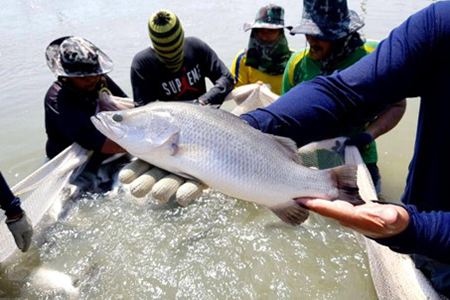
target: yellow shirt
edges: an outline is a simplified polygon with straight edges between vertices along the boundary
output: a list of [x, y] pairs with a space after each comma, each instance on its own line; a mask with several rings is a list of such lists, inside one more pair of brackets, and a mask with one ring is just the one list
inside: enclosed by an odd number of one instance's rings
[[264, 73], [259, 70], [245, 65], [246, 61], [246, 55], [245, 50], [241, 50], [236, 56], [233, 63], [231, 71], [234, 81], [236, 87], [248, 84], [256, 83], [257, 81], [261, 81], [270, 86], [271, 91], [279, 95], [281, 94], [282, 83], [283, 79], [283, 74], [275, 75], [271, 75]]

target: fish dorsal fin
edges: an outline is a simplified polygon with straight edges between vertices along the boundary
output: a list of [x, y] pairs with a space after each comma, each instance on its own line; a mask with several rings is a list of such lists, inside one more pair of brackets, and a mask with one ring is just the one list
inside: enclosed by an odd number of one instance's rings
[[280, 136], [272, 135], [271, 135], [278, 143], [283, 152], [291, 159], [295, 162], [299, 164], [303, 164], [301, 159], [298, 155], [298, 149], [297, 145], [292, 139]]

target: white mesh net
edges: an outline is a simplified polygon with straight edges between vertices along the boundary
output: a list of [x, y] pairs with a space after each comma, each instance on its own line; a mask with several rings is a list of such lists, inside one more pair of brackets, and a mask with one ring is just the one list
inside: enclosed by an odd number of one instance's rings
[[[358, 241], [365, 247], [369, 261], [373, 282], [379, 299], [446, 299], [437, 294], [428, 281], [420, 271], [416, 269], [410, 257], [392, 252], [389, 248], [380, 245], [355, 232]], [[88, 159], [88, 153], [78, 145], [74, 144], [14, 187], [12, 191], [22, 199], [24, 208], [35, 226], [38, 223], [52, 204], [61, 198], [61, 192], [68, 183], [69, 178], [75, 169], [83, 164]], [[304, 165], [323, 169], [345, 164], [358, 165], [358, 184], [361, 196], [366, 201], [377, 199], [376, 193], [369, 173], [362, 160], [358, 150], [354, 147], [343, 147], [344, 138], [340, 138], [310, 144], [298, 150]], [[240, 114], [258, 107], [265, 106], [276, 100], [278, 96], [268, 91], [267, 87], [256, 84], [239, 88], [231, 93], [227, 99], [233, 99], [240, 105], [232, 111], [236, 114]], [[0, 226], [0, 263], [8, 258], [16, 249], [13, 239], [6, 226]], [[0, 222], [5, 223], [2, 215]]]
[[258, 108], [267, 106], [276, 100], [279, 96], [272, 92], [266, 85], [262, 84], [249, 84], [235, 89], [226, 97], [225, 101], [232, 100], [236, 103], [236, 107], [230, 111], [236, 115], [240, 115], [249, 111], [254, 110]]
[[[43, 166], [13, 187], [12, 190], [15, 195], [21, 198], [22, 202], [22, 207], [26, 212], [34, 226], [39, 223], [44, 215], [54, 202], [61, 198], [61, 191], [66, 187], [70, 177], [75, 169], [83, 164], [88, 159], [88, 151], [82, 148], [78, 144], [73, 144]], [[15, 251], [16, 247], [14, 240], [7, 227], [2, 225], [0, 228], [0, 263], [5, 260]], [[0, 224], [4, 224], [6, 218], [3, 214], [0, 218]]]
[[[369, 263], [373, 282], [379, 299], [411, 299], [415, 300], [424, 299], [445, 299], [436, 292], [423, 274], [415, 268], [414, 264], [410, 256], [393, 252], [387, 247], [381, 245], [371, 240], [356, 232], [354, 233], [361, 245], [365, 248], [369, 259]], [[377, 200], [376, 192], [369, 173], [356, 147], [353, 146], [345, 147], [345, 155], [342, 146], [345, 138], [339, 138], [309, 144], [299, 149], [299, 154], [302, 159], [304, 164], [322, 169], [334, 167], [344, 163], [358, 166], [358, 185], [361, 197], [366, 201]]]

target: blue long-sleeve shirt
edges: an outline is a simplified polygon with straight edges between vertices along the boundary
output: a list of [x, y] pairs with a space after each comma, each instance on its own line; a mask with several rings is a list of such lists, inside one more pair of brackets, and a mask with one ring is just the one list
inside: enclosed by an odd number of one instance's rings
[[[412, 220], [406, 232], [395, 239], [386, 239], [381, 241], [399, 252], [416, 253], [441, 259], [450, 253], [450, 201], [448, 193], [448, 171], [450, 167], [446, 146], [448, 120], [450, 112], [450, 3], [446, 1], [433, 4], [410, 17], [400, 26], [392, 31], [388, 38], [382, 42], [374, 53], [365, 57], [344, 71], [339, 71], [328, 77], [319, 77], [295, 87], [268, 107], [254, 111], [242, 116], [250, 125], [265, 132], [292, 138], [300, 146], [312, 141], [339, 136], [351, 128], [372, 118], [378, 114], [388, 105], [408, 97], [420, 97], [421, 101], [414, 155], [410, 164], [406, 187], [402, 200], [406, 204]], [[412, 235], [417, 242], [411, 246]], [[429, 213], [421, 215], [418, 211]]]
[[1, 172], [0, 173], [0, 208], [1, 208], [6, 211], [5, 212], [7, 216], [12, 216], [17, 215], [23, 212], [23, 211], [20, 206], [20, 199], [14, 196], [14, 195], [7, 184]]

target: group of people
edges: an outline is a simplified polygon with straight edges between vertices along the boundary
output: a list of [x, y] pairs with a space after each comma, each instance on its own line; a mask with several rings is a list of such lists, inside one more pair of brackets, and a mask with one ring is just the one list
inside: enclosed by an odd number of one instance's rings
[[[437, 290], [445, 295], [450, 295], [450, 202], [446, 201], [445, 176], [446, 165], [444, 140], [446, 107], [450, 104], [445, 88], [450, 76], [446, 68], [450, 66], [450, 60], [445, 52], [450, 42], [450, 2], [435, 3], [412, 16], [380, 43], [364, 40], [358, 32], [364, 24], [355, 12], [348, 9], [346, 1], [328, 1], [326, 6], [318, 1], [304, 0], [304, 9], [301, 23], [295, 27], [285, 26], [283, 7], [271, 4], [263, 7], [258, 11], [255, 21], [244, 25], [244, 30], [251, 30], [248, 47], [237, 54], [230, 71], [207, 44], [198, 38], [186, 37], [180, 20], [174, 13], [166, 10], [158, 11], [149, 19], [148, 28], [152, 45], [138, 53], [131, 64], [131, 79], [135, 107], [154, 101], [189, 101], [198, 105], [220, 105], [233, 87], [262, 81], [281, 97], [271, 105], [241, 116], [249, 125], [264, 132], [292, 138], [299, 147], [313, 141], [344, 135], [349, 137], [345, 144], [358, 146], [376, 187], [380, 191], [380, 177], [377, 164], [376, 138], [395, 127], [402, 117], [406, 107], [406, 97], [420, 96], [422, 101], [414, 156], [411, 163], [402, 205], [375, 202], [357, 206], [338, 200], [333, 202], [311, 199], [297, 199], [298, 203], [320, 214], [334, 218], [398, 252], [414, 254], [415, 263], [430, 279]], [[45, 96], [45, 119], [48, 138], [46, 149], [48, 158], [52, 158], [74, 142], [95, 153], [92, 166], [113, 153], [124, 153], [125, 150], [101, 134], [90, 121], [90, 117], [99, 111], [125, 109], [129, 107], [116, 99], [128, 97], [107, 74], [112, 70], [112, 60], [93, 44], [83, 38], [70, 36], [57, 39], [48, 46], [46, 53], [48, 66], [57, 77]], [[8, 225], [22, 251], [26, 251], [31, 241], [32, 227], [26, 215], [20, 208], [20, 200], [11, 193], [1, 177], [1, 206], [6, 212]], [[304, 34], [309, 45], [296, 53], [290, 49], [284, 31], [289, 30], [291, 34]], [[136, 182], [151, 168], [145, 162], [137, 160], [127, 167]], [[207, 91], [205, 77], [212, 81], [213, 87]], [[143, 194], [150, 192], [148, 185]]]

